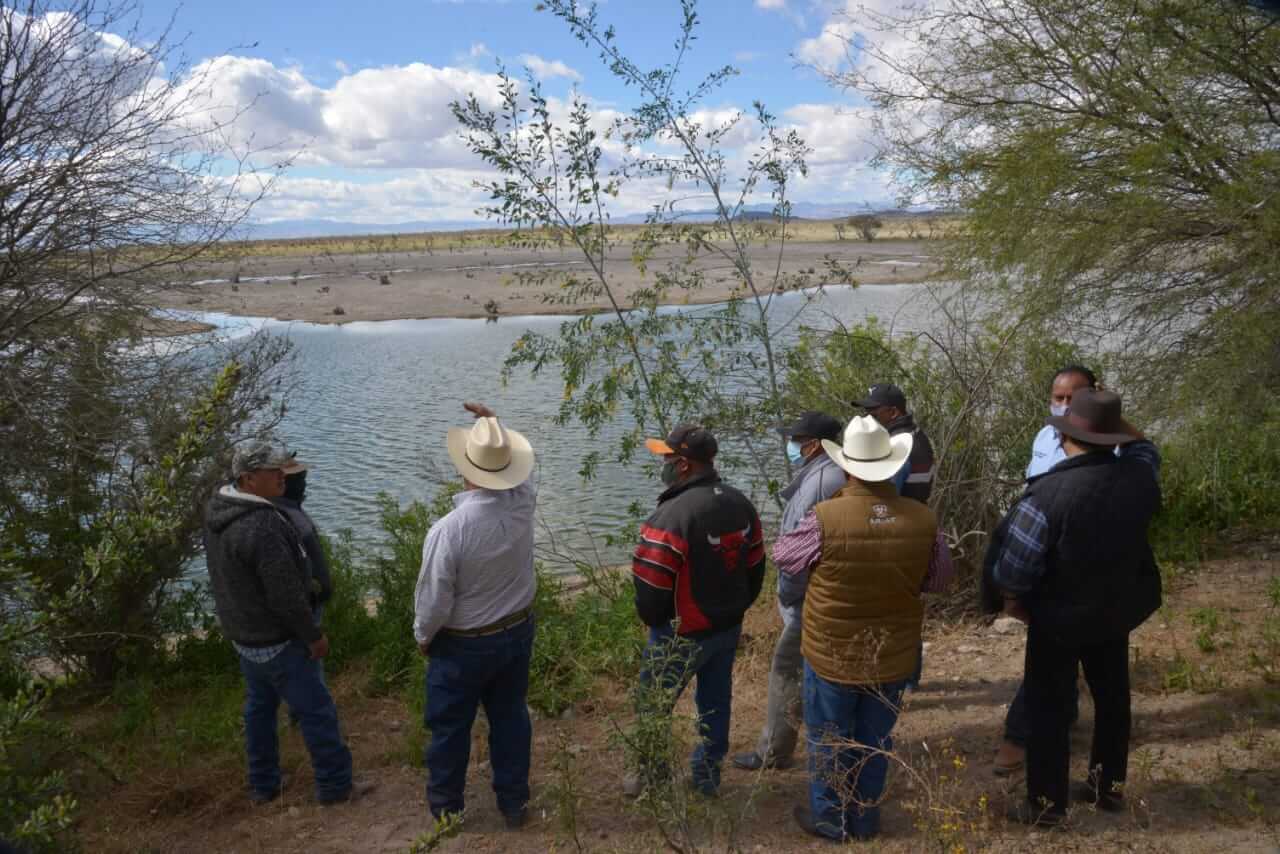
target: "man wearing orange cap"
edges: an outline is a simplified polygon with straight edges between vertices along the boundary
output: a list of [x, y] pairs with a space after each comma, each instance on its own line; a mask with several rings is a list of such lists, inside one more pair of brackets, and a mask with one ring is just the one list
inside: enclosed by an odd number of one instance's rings
[[[765, 561], [761, 523], [756, 509], [745, 495], [722, 481], [713, 464], [719, 445], [710, 431], [696, 425], [680, 425], [663, 440], [648, 439], [647, 448], [664, 459], [661, 478], [666, 487], [655, 510], [641, 527], [633, 561], [637, 613], [651, 631], [640, 680], [643, 687], [657, 684], [669, 689], [672, 704], [689, 681], [697, 677], [696, 700], [702, 737], [691, 758], [692, 782], [698, 791], [711, 796], [718, 790], [721, 763], [728, 750], [732, 692], [732, 671], [744, 613], [757, 598], [763, 584]], [[645, 785], [659, 783], [660, 769], [644, 768], [623, 787], [627, 795], [637, 796]], [[639, 714], [670, 714], [671, 708], [653, 708], [641, 698]]]

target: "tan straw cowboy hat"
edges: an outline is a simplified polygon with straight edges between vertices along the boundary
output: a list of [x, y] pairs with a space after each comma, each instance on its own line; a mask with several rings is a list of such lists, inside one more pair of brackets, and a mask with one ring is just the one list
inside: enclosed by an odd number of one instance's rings
[[827, 439], [822, 439], [822, 445], [827, 454], [843, 469], [862, 481], [875, 482], [888, 480], [896, 474], [910, 454], [914, 439], [909, 432], [891, 437], [885, 428], [871, 416], [860, 416], [852, 419], [844, 430], [843, 445]]
[[483, 488], [501, 490], [514, 488], [528, 479], [534, 464], [534, 454], [528, 441], [521, 433], [502, 427], [497, 417], [481, 417], [469, 428], [449, 428], [447, 438], [447, 448], [450, 458], [461, 475], [473, 484]]

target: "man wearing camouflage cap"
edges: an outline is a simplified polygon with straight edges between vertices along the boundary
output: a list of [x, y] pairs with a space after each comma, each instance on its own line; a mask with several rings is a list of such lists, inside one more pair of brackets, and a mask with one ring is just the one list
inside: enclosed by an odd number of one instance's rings
[[261, 441], [236, 450], [232, 467], [233, 482], [218, 489], [206, 507], [204, 541], [215, 609], [224, 634], [237, 649], [246, 686], [245, 731], [250, 800], [261, 805], [277, 798], [282, 786], [276, 716], [282, 699], [296, 715], [313, 764], [317, 801], [326, 805], [355, 799], [370, 788], [365, 784], [353, 784], [351, 754], [340, 733], [336, 707], [320, 673], [320, 660], [328, 653], [328, 640], [314, 620], [310, 600], [310, 573], [308, 559], [295, 528], [270, 501], [284, 494], [286, 475], [305, 469], [282, 447]]

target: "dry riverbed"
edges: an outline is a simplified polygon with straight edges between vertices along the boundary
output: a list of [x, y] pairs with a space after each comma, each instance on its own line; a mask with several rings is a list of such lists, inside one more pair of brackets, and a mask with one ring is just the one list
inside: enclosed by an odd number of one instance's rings
[[[306, 256], [248, 254], [243, 258], [201, 264], [186, 271], [182, 286], [166, 293], [156, 307], [321, 323], [443, 317], [485, 317], [491, 301], [503, 315], [578, 313], [609, 308], [604, 299], [567, 305], [557, 300], [564, 274], [587, 277], [593, 273], [580, 254], [567, 250], [537, 250], [494, 245], [337, 254], [323, 250], [320, 242], [315, 252]], [[811, 272], [813, 284], [830, 279], [822, 276], [828, 257], [848, 269], [862, 285], [920, 282], [938, 273], [937, 240], [887, 240], [870, 243], [846, 240], [787, 243], [781, 264], [783, 276]], [[631, 261], [631, 245], [623, 242], [613, 250], [607, 267], [610, 280], [621, 295], [652, 285], [657, 274], [685, 255], [681, 247], [663, 247], [641, 272]], [[693, 265], [705, 282], [698, 290], [672, 293], [671, 303], [704, 303], [724, 300], [742, 286], [734, 268], [723, 258], [704, 254]], [[750, 260], [762, 287], [770, 287], [778, 262], [778, 245], [761, 243], [750, 249]], [[521, 274], [546, 274], [540, 283], [520, 283]]]

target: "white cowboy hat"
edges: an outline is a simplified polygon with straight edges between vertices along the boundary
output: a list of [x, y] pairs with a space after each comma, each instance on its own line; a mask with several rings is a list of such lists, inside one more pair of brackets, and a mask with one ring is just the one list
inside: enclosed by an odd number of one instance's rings
[[447, 438], [447, 448], [450, 458], [461, 475], [476, 486], [497, 490], [512, 489], [528, 479], [534, 464], [534, 454], [528, 440], [521, 434], [500, 425], [497, 417], [482, 417], [477, 419], [471, 428], [449, 428]]
[[875, 482], [888, 480], [896, 474], [909, 456], [913, 445], [913, 436], [908, 432], [891, 437], [885, 428], [871, 416], [860, 416], [852, 419], [844, 431], [843, 446], [827, 439], [822, 439], [822, 445], [828, 456], [850, 474], [862, 481]]

